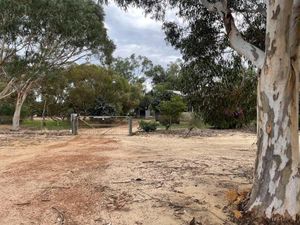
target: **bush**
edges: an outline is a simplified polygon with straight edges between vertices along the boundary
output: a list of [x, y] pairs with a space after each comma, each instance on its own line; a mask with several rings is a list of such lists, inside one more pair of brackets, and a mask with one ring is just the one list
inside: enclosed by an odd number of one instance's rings
[[157, 122], [153, 121], [147, 121], [141, 120], [139, 123], [139, 128], [146, 132], [152, 132], [156, 130], [159, 124]]
[[162, 125], [166, 127], [166, 130], [168, 130], [171, 125], [175, 123], [179, 124], [180, 118], [181, 113], [186, 109], [186, 105], [182, 98], [178, 96], [174, 96], [169, 100], [171, 101], [162, 101], [159, 105], [160, 110], [161, 114], [159, 120]]

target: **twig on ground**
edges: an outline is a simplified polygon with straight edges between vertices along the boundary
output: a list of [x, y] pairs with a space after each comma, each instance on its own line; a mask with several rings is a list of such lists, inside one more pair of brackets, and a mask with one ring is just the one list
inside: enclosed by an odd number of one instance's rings
[[29, 200], [28, 202], [18, 203], [17, 203], [14, 205], [21, 206], [30, 205], [31, 203]]

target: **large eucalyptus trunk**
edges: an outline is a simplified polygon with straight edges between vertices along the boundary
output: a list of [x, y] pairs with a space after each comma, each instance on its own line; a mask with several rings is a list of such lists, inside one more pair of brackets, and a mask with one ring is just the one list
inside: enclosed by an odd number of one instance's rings
[[253, 187], [248, 205], [248, 210], [262, 216], [269, 218], [279, 215], [288, 219], [295, 219], [300, 216], [300, 155], [298, 141], [298, 106], [300, 63], [300, 0], [279, 0], [265, 1], [267, 12], [266, 40], [265, 53], [261, 50], [244, 40], [234, 23], [234, 18], [229, 8], [226, 0], [220, 0], [213, 3], [206, 0], [201, 0], [202, 4], [210, 11], [217, 11], [223, 19], [227, 34], [232, 48], [252, 62], [261, 71], [258, 80], [258, 126], [257, 157], [256, 161]]
[[257, 156], [255, 168], [255, 177], [250, 200], [248, 205], [250, 210], [266, 216], [270, 218], [276, 215], [294, 218], [300, 215], [300, 167], [298, 136], [298, 127], [299, 75], [297, 54], [293, 53], [294, 49], [291, 48], [295, 32], [291, 28], [296, 21], [291, 20], [292, 16], [293, 1], [273, 1], [268, 4], [267, 21], [266, 53], [265, 60], [258, 82], [258, 108], [257, 133], [258, 137], [257, 148]]
[[277, 214], [284, 216], [287, 215], [293, 218], [300, 214], [300, 184], [299, 161], [298, 128], [298, 77], [291, 65], [287, 62], [280, 65], [281, 69], [267, 69], [262, 71], [259, 78], [258, 93], [258, 122], [257, 133], [258, 139], [257, 148], [257, 156], [255, 168], [255, 177], [250, 200], [248, 205], [249, 209], [269, 218]]

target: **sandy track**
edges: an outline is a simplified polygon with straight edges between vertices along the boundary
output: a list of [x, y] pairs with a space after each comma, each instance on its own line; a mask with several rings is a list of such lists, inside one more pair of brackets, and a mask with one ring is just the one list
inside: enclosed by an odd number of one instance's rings
[[82, 132], [78, 137], [64, 136], [57, 137], [35, 136], [34, 138], [22, 137], [9, 138], [5, 136], [0, 136], [0, 170], [0, 196], [1, 200], [0, 211], [0, 224], [6, 225], [33, 224], [58, 224], [79, 225], [83, 224], [140, 225], [176, 225], [187, 224], [194, 217], [204, 225], [230, 224], [224, 211], [227, 205], [225, 194], [228, 190], [249, 188], [255, 153], [255, 136], [251, 134], [234, 132], [217, 132], [211, 137], [193, 137], [185, 139], [177, 136], [157, 135], [141, 135], [130, 137], [123, 135], [113, 135], [113, 133], [104, 136], [94, 133]]

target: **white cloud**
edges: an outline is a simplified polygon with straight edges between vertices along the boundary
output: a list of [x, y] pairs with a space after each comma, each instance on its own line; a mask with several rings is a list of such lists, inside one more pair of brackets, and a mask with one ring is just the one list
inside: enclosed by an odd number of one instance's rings
[[[147, 57], [157, 64], [165, 66], [171, 62], [169, 61], [174, 61], [178, 58], [181, 58], [180, 52], [175, 50], [170, 46], [168, 45], [164, 39], [165, 35], [161, 28], [162, 23], [152, 19], [148, 16], [144, 16], [143, 10], [136, 8], [129, 8], [125, 11], [124, 11], [112, 3], [105, 7], [105, 11], [106, 15], [105, 20], [105, 24], [108, 30], [108, 34], [117, 46], [114, 56], [127, 57], [134, 53], [137, 55], [142, 55]], [[174, 12], [169, 11], [167, 14], [168, 18], [175, 18]]]

